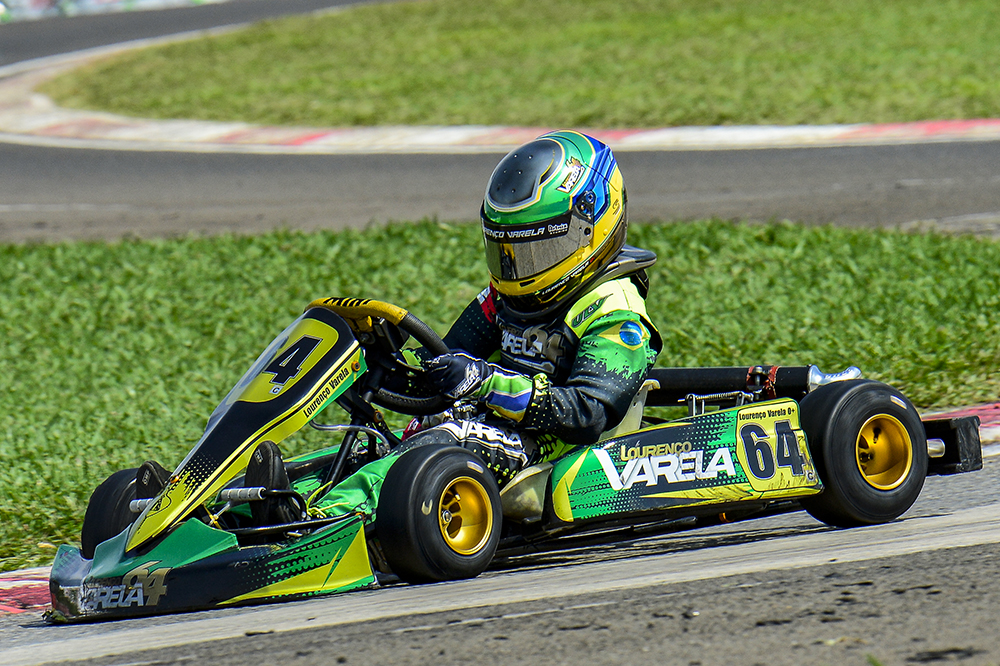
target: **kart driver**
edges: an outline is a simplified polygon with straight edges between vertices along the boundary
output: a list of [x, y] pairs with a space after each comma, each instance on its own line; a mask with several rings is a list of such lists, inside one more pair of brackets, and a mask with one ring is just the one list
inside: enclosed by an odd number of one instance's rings
[[556, 131], [541, 136], [503, 157], [489, 180], [481, 215], [490, 285], [468, 305], [443, 339], [451, 353], [433, 358], [423, 349], [415, 350], [426, 371], [424, 379], [449, 400], [477, 403], [486, 417], [413, 421], [395, 453], [364, 466], [311, 506], [328, 516], [355, 510], [373, 516], [381, 483], [396, 454], [418, 445], [441, 443], [459, 445], [483, 458], [502, 488], [522, 467], [561, 456], [575, 446], [593, 443], [622, 420], [661, 348], [659, 335], [647, 316], [644, 299], [649, 285], [644, 269], [656, 262], [654, 253], [626, 245], [626, 195], [622, 175], [610, 148], [593, 138], [574, 131]]

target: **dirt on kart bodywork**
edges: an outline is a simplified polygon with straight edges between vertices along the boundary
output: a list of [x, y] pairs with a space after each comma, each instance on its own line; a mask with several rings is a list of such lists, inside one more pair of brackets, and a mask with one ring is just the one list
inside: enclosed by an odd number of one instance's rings
[[[921, 424], [914, 408], [897, 392], [876, 382], [845, 382], [818, 412], [824, 424], [846, 413], [863, 420], [849, 455], [830, 450], [832, 435], [815, 435], [824, 447], [818, 460], [802, 422], [803, 399], [810, 391], [809, 368], [754, 367], [721, 369], [654, 369], [624, 422], [597, 444], [576, 449], [560, 459], [526, 468], [497, 495], [473, 471], [475, 460], [438, 468], [440, 491], [423, 505], [437, 504], [441, 523], [418, 523], [438, 550], [421, 546], [422, 533], [384, 541], [481, 563], [469, 575], [479, 573], [498, 547], [513, 549], [612, 523], [641, 523], [739, 510], [747, 514], [781, 501], [817, 498], [818, 508], [809, 511], [829, 522], [883, 522], [907, 510], [928, 473], [958, 473], [982, 467], [977, 425], [966, 419]], [[413, 399], [383, 390], [379, 383], [408, 334], [433, 351], [445, 348], [438, 337], [411, 314], [391, 304], [356, 299], [316, 300], [265, 350], [210, 417], [205, 433], [154, 498], [130, 501], [138, 516], [119, 532], [95, 546], [90, 560], [76, 547], [60, 546], [51, 572], [52, 620], [71, 621], [134, 616], [301, 598], [376, 586], [380, 575], [396, 573], [414, 582], [433, 579], [392, 570], [387, 561], [404, 562], [409, 555], [388, 559], [369, 516], [353, 513], [264, 527], [252, 524], [245, 502], [257, 489], [243, 489], [242, 475], [256, 446], [266, 440], [279, 443], [336, 401], [352, 418], [341, 445], [288, 461], [293, 491], [304, 497], [343, 478], [348, 456], [359, 454], [373, 461], [399, 442], [372, 403], [405, 413], [428, 414], [445, 406], [439, 398]], [[481, 517], [504, 513], [468, 553], [450, 531], [457, 514], [458, 488], [486, 507], [471, 507]], [[642, 425], [642, 404], [675, 404], [688, 401], [690, 416], [675, 421]], [[836, 481], [832, 493], [823, 491], [831, 473], [855, 477], [855, 490]], [[928, 467], [926, 436], [941, 448]], [[895, 439], [878, 435], [894, 422], [902, 426]], [[360, 433], [368, 436], [367, 448], [354, 446]], [[408, 526], [405, 513], [395, 523]], [[704, 413], [705, 404], [721, 407]]]

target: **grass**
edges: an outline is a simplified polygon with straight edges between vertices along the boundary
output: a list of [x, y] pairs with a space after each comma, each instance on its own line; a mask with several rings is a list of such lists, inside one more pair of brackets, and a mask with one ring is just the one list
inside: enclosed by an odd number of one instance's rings
[[590, 127], [644, 127], [733, 124], [816, 124], [994, 117], [1000, 110], [1000, 16], [994, 0], [821, 0], [805, 3], [795, 0], [629, 0], [550, 0], [542, 4], [528, 0], [426, 0], [364, 6], [323, 17], [302, 17], [260, 23], [236, 33], [129, 53], [59, 78], [42, 89], [64, 106], [103, 109], [126, 115], [326, 126], [417, 124], [488, 124]]
[[[109, 473], [155, 457], [172, 468], [201, 433], [206, 417], [262, 349], [311, 299], [327, 295], [369, 296], [401, 304], [442, 332], [486, 282], [478, 225], [446, 225], [428, 221], [355, 231], [306, 233], [275, 232], [255, 237], [228, 237], [49, 245], [0, 246], [0, 364], [5, 370], [0, 399], [0, 570], [50, 562], [55, 544], [76, 541], [89, 493]], [[631, 225], [630, 242], [655, 250], [661, 259], [651, 272], [650, 312], [665, 338], [662, 365], [815, 364], [830, 372], [856, 363], [870, 376], [898, 385], [922, 408], [998, 399], [1000, 378], [1000, 245], [980, 239], [774, 224], [751, 226], [718, 221], [696, 223]], [[314, 440], [298, 438], [284, 448], [294, 453], [313, 445]], [[413, 257], [385, 265], [384, 257]]]

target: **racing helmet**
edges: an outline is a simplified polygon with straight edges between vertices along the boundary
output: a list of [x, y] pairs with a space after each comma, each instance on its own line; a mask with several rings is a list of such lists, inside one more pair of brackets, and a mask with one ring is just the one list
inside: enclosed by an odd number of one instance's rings
[[500, 161], [490, 178], [481, 211], [486, 257], [492, 283], [503, 303], [513, 315], [528, 319], [544, 316], [572, 303], [572, 298], [582, 293], [612, 261], [624, 245], [627, 225], [626, 198], [622, 175], [610, 148], [596, 139], [575, 131], [562, 130], [545, 134], [511, 152]]

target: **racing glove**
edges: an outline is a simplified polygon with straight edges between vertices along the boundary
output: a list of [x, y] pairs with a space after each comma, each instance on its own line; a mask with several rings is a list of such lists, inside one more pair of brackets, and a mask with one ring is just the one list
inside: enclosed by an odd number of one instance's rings
[[493, 373], [493, 367], [485, 361], [460, 352], [442, 355], [425, 362], [424, 366], [427, 371], [427, 379], [443, 396], [456, 401], [471, 396], [478, 397], [478, 393], [483, 384]]

